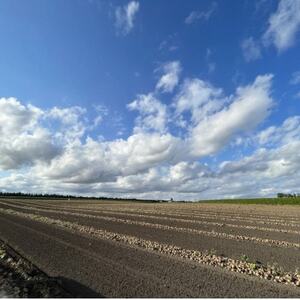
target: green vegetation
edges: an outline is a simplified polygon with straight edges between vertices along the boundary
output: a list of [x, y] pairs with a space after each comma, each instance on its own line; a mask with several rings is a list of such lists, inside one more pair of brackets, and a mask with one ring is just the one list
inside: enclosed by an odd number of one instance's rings
[[243, 254], [241, 257], [241, 260], [245, 262], [249, 262], [249, 257], [248, 256]]
[[228, 199], [216, 200], [212, 200], [198, 201], [201, 203], [206, 203], [235, 204], [258, 204], [279, 205], [300, 205], [300, 197], [289, 197], [285, 198], [265, 198], [245, 199]]

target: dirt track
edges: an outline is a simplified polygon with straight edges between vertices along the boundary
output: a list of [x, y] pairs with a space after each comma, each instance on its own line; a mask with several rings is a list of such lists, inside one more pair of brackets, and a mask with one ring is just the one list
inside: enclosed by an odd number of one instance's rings
[[0, 200], [0, 237], [16, 250], [50, 276], [64, 278], [65, 285], [77, 295], [83, 296], [93, 292], [99, 296], [116, 297], [300, 297], [300, 275], [296, 269], [300, 266], [300, 207], [281, 206], [194, 204], [149, 204], [85, 201], [43, 201]]

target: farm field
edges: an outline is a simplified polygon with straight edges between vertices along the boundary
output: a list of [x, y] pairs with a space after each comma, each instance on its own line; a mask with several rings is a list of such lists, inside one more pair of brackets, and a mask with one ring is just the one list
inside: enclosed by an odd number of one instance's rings
[[64, 288], [75, 296], [87, 296], [86, 291], [90, 291], [99, 297], [294, 297], [300, 298], [300, 218], [300, 207], [289, 205], [280, 206], [203, 203], [144, 203], [80, 200], [44, 200], [0, 199], [0, 239], [5, 242], [49, 276], [64, 278]]

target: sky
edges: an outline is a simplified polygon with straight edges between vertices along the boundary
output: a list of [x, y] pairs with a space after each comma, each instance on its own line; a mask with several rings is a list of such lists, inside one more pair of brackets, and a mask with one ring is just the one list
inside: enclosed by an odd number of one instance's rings
[[88, 0], [1, 0], [0, 8], [0, 191], [40, 193], [52, 193], [109, 197], [187, 200], [251, 197], [273, 197], [279, 192], [300, 194], [300, 0], [215, 1], [151, 0], [116, 1]]

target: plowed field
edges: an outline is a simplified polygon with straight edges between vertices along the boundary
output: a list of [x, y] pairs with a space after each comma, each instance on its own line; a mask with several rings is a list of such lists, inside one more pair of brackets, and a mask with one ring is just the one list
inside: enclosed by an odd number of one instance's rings
[[0, 199], [0, 239], [8, 244], [24, 257], [50, 276], [66, 279], [63, 286], [75, 296], [136, 297], [300, 297], [300, 218], [300, 208], [296, 206], [286, 206], [180, 203], [141, 203], [77, 200], [68, 201], [60, 200], [27, 200]]

